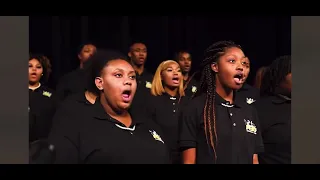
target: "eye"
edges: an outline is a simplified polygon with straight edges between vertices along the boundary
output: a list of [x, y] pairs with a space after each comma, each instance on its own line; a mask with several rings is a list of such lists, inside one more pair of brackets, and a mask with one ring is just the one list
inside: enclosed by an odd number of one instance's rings
[[118, 74], [120, 73], [114, 75], [118, 78], [121, 78], [122, 76], [122, 74]]
[[242, 62], [242, 65], [249, 67], [251, 65], [247, 62]]
[[167, 69], [168, 72], [171, 72], [173, 70], [171, 69]]
[[236, 61], [233, 59], [228, 60], [229, 62], [234, 63]]
[[135, 80], [136, 78], [135, 74], [134, 76], [130, 76], [130, 79]]

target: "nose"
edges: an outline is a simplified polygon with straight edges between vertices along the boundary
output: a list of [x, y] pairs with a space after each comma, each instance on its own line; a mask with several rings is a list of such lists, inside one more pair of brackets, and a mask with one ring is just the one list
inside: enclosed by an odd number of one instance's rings
[[130, 85], [131, 87], [132, 83], [132, 79], [128, 78], [126, 78], [124, 82], [124, 85]]
[[236, 70], [244, 71], [243, 70], [243, 66], [240, 61], [239, 63], [238, 61]]

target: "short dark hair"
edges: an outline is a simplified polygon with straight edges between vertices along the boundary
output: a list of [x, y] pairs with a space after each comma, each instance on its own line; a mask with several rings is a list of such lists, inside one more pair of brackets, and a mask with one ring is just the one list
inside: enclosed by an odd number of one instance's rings
[[130, 44], [129, 48], [129, 52], [130, 52], [133, 45], [136, 44], [144, 44], [147, 48], [147, 44], [143, 41], [134, 41]]
[[192, 59], [191, 53], [187, 50], [179, 50], [181, 51], [176, 52], [174, 56], [174, 60], [178, 62], [180, 58], [180, 56], [184, 53], [188, 53], [190, 55], [191, 61]]
[[77, 55], [80, 54], [84, 46], [88, 45], [92, 45], [96, 47], [97, 47], [96, 44], [90, 41], [84, 41], [86, 42], [82, 42], [77, 48]]
[[128, 61], [128, 58], [122, 53], [118, 51], [109, 49], [98, 49], [96, 53], [92, 56], [90, 58], [88, 61], [88, 63], [85, 67], [84, 70], [89, 72], [88, 77], [87, 90], [98, 95], [99, 95], [100, 91], [96, 86], [95, 83], [95, 78], [100, 76], [103, 68], [111, 61], [117, 59], [122, 59]]
[[285, 55], [277, 58], [266, 68], [263, 76], [262, 79], [261, 85], [260, 92], [262, 96], [266, 95], [270, 95], [275, 93], [275, 90], [279, 85], [291, 71], [291, 56], [289, 55]]

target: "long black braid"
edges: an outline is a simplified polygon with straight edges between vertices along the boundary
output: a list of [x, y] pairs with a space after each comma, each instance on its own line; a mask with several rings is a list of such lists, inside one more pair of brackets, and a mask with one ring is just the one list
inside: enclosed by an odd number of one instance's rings
[[262, 96], [266, 95], [270, 95], [275, 94], [276, 89], [289, 73], [291, 73], [291, 56], [289, 55], [283, 55], [285, 56], [281, 56], [275, 59], [265, 71], [264, 75], [262, 79], [260, 90], [260, 92]]
[[205, 57], [200, 66], [201, 77], [200, 82], [200, 88], [195, 95], [198, 96], [203, 93], [207, 94], [206, 95], [206, 100], [204, 109], [203, 114], [204, 125], [205, 133], [208, 145], [213, 149], [215, 157], [213, 158], [217, 159], [216, 149], [218, 138], [216, 128], [215, 103], [214, 105], [215, 100], [216, 84], [215, 74], [213, 70], [212, 72], [211, 65], [214, 63], [224, 54], [227, 49], [234, 47], [241, 48], [240, 46], [231, 41], [220, 41], [213, 44], [208, 48], [206, 49], [205, 53]]

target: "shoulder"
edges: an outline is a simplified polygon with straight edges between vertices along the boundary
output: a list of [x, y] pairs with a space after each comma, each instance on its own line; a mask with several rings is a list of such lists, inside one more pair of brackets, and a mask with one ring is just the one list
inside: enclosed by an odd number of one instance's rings
[[205, 94], [201, 94], [201, 95], [193, 97], [194, 98], [188, 99], [189, 98], [185, 97], [184, 96], [185, 100], [183, 108], [183, 113], [190, 113], [188, 114], [198, 112], [199, 110], [203, 110], [204, 104], [205, 104], [206, 96]]
[[65, 74], [59, 79], [59, 83], [66, 83], [72, 79], [76, 78], [81, 71], [80, 69], [74, 69], [76, 70], [72, 70], [72, 71]]
[[268, 109], [268, 107], [275, 105], [271, 102], [276, 98], [273, 96], [262, 96], [261, 98], [260, 96], [259, 102], [257, 102], [255, 106], [256, 106], [257, 110], [260, 111], [264, 109]]
[[155, 75], [148, 70], [145, 70], [144, 73], [145, 77], [150, 80], [152, 81], [152, 80], [154, 76]]
[[81, 111], [80, 107], [86, 107], [92, 105], [92, 104], [87, 101], [85, 96], [84, 92], [77, 92], [79, 93], [72, 94], [66, 98], [66, 99], [61, 102], [61, 106], [68, 107], [70, 109], [78, 109], [78, 111]]

